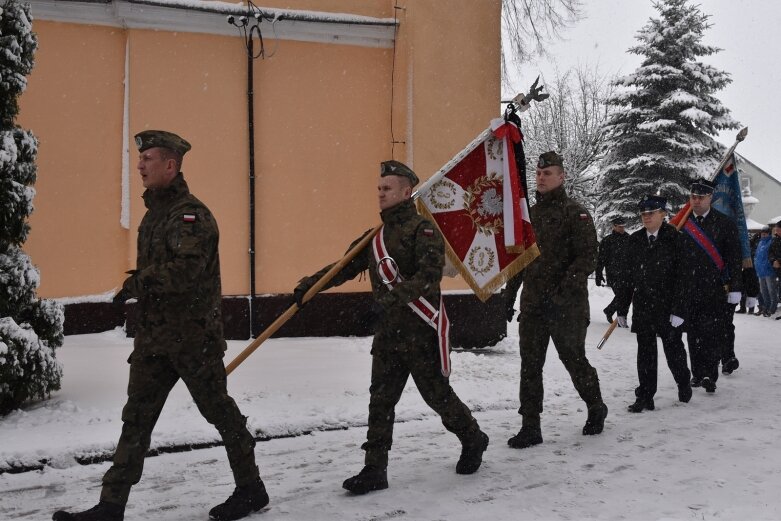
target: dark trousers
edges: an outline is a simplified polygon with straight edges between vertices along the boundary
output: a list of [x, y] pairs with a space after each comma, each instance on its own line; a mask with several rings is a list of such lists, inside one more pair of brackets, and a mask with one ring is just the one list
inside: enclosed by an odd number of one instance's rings
[[[639, 399], [649, 400], [653, 398], [657, 390], [658, 361], [657, 334], [653, 331], [645, 331], [637, 334], [638, 351], [637, 356], [637, 366], [639, 385], [634, 392]], [[668, 366], [678, 386], [688, 386], [691, 375], [687, 363], [687, 356], [682, 339], [682, 331], [678, 328], [669, 327], [659, 332]]]
[[391, 448], [395, 415], [395, 407], [401, 396], [410, 375], [411, 375], [423, 399], [440, 417], [445, 428], [456, 435], [463, 444], [477, 439], [480, 429], [467, 406], [460, 400], [450, 385], [448, 378], [442, 375], [434, 330], [427, 341], [413, 341], [406, 345], [390, 345], [375, 338], [373, 349], [367, 441], [361, 447], [366, 451], [364, 464], [386, 467], [388, 462], [388, 452]]
[[151, 434], [169, 393], [179, 379], [183, 380], [203, 417], [211, 424], [215, 426], [222, 437], [237, 486], [250, 484], [259, 477], [254, 454], [255, 441], [246, 426], [246, 418], [242, 416], [235, 402], [227, 393], [225, 369], [221, 357], [196, 358], [185, 355], [175, 356], [140, 356], [133, 354], [130, 360], [130, 371], [127, 402], [122, 412], [123, 429], [115, 451], [112, 467], [104, 475], [101, 500], [125, 506], [132, 486], [140, 480], [146, 454], [150, 444]]
[[735, 336], [734, 317], [736, 305], [726, 303], [720, 320], [721, 332], [719, 341], [721, 345], [721, 354], [720, 359], [722, 364], [735, 357]]
[[732, 322], [735, 306], [726, 302], [713, 305], [710, 309], [703, 309], [693, 313], [685, 325], [691, 362], [691, 372], [694, 377], [700, 379], [708, 376], [714, 383], [718, 378], [718, 367], [724, 352], [734, 355], [734, 326]]
[[[631, 303], [631, 298], [632, 288], [625, 286], [610, 286], [615, 296], [604, 310], [606, 314], [611, 316], [615, 313], [619, 316], [627, 316], [630, 303]], [[626, 302], [625, 306], [619, 306], [620, 301]]]
[[538, 424], [543, 407], [544, 390], [543, 385], [543, 370], [549, 341], [552, 339], [560, 359], [569, 373], [575, 388], [582, 399], [589, 408], [602, 402], [597, 371], [590, 365], [585, 352], [585, 338], [588, 321], [574, 313], [569, 316], [565, 311], [541, 315], [521, 314], [519, 327], [521, 366], [519, 399], [521, 404], [519, 410], [525, 424]]

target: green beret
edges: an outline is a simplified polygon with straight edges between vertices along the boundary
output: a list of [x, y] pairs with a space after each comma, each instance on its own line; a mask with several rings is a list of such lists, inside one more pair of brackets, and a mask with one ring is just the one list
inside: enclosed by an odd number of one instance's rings
[[191, 149], [191, 145], [185, 140], [179, 136], [170, 132], [158, 130], [146, 130], [135, 135], [135, 143], [140, 153], [151, 148], [160, 147], [168, 149], [183, 155]]
[[553, 151], [549, 151], [540, 155], [537, 166], [538, 168], [543, 169], [552, 166], [558, 166], [563, 168], [563, 159], [557, 152]]
[[408, 167], [399, 161], [393, 160], [381, 162], [380, 176], [385, 177], [391, 175], [404, 177], [408, 179], [413, 187], [418, 184], [419, 180], [415, 173]]

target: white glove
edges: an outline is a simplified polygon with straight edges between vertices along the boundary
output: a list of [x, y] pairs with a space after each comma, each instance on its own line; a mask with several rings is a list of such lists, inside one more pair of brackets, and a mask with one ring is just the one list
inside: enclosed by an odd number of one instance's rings
[[618, 316], [616, 319], [618, 326], [624, 328], [628, 327], [627, 322], [627, 317], [622, 316]]
[[741, 292], [729, 292], [727, 296], [727, 302], [730, 304], [739, 304], [741, 299]]
[[673, 327], [676, 328], [680, 327], [683, 323], [684, 319], [675, 315], [671, 314], [670, 317], [670, 322]]
[[758, 299], [755, 297], [747, 297], [746, 300], [746, 307], [749, 308], [753, 308], [757, 306], [758, 304]]

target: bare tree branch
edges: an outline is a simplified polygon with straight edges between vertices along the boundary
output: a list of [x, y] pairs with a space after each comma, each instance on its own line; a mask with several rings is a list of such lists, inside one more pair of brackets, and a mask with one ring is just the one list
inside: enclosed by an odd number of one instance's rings
[[545, 55], [545, 45], [553, 40], [561, 38], [562, 32], [583, 18], [583, 0], [502, 0], [502, 22], [503, 26], [502, 71], [503, 78], [507, 77], [506, 71], [512, 66], [517, 67], [538, 55]]

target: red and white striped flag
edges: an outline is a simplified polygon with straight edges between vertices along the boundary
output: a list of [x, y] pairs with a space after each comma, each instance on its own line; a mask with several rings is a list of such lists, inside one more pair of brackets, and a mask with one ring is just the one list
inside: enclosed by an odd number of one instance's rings
[[446, 240], [448, 256], [477, 296], [484, 301], [492, 295], [494, 290], [523, 269], [540, 254], [530, 221], [527, 201], [514, 157], [513, 144], [521, 141], [522, 136], [517, 126], [502, 119], [498, 119], [433, 176], [419, 191], [420, 210], [435, 222]]

